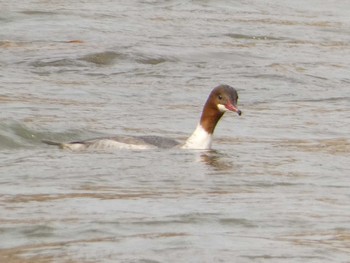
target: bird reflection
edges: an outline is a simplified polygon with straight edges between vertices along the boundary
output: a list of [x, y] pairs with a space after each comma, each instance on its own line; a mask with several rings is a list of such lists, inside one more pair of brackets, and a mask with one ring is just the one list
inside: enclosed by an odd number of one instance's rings
[[216, 150], [212, 150], [208, 151], [201, 153], [200, 158], [203, 163], [213, 168], [217, 171], [225, 171], [229, 170], [233, 168], [233, 164], [226, 159], [226, 155]]

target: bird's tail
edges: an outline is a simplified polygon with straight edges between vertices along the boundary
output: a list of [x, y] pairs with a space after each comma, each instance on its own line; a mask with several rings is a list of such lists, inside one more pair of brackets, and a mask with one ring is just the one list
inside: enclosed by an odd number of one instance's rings
[[43, 139], [45, 140], [41, 140], [42, 142], [48, 145], [52, 145], [62, 147], [62, 143], [48, 140]]

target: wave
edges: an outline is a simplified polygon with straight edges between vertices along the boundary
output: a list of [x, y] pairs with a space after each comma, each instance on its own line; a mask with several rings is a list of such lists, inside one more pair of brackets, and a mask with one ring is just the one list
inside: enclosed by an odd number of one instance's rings
[[39, 130], [36, 128], [32, 128], [25, 124], [20, 122], [14, 121], [5, 121], [0, 123], [0, 150], [18, 149], [38, 147], [45, 146], [41, 141], [45, 139], [57, 141], [68, 141], [95, 136], [101, 136], [101, 134], [97, 134], [89, 131], [83, 130], [71, 130], [60, 132], [52, 132], [45, 130]]

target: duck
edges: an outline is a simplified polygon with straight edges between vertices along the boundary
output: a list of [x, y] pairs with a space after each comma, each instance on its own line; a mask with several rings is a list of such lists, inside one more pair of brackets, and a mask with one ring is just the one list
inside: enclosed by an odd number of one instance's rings
[[178, 141], [157, 136], [115, 136], [98, 138], [79, 141], [65, 142], [56, 142], [48, 140], [42, 140], [43, 143], [57, 146], [62, 149], [67, 149], [72, 151], [95, 150], [128, 149], [141, 150], [163, 148], [175, 148], [201, 150], [210, 150], [212, 147], [213, 137], [214, 131], [219, 121], [226, 112], [234, 112], [241, 116], [243, 112], [237, 107], [238, 99], [238, 94], [236, 89], [226, 84], [222, 84], [214, 88], [210, 93], [203, 107], [199, 122], [193, 132], [184, 143], [179, 143]]

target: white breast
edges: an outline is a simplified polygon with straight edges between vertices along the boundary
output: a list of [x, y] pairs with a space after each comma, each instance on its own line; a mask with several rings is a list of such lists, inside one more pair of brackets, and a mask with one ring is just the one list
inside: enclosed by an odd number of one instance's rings
[[191, 136], [187, 139], [185, 143], [181, 148], [186, 149], [198, 149], [202, 150], [209, 149], [211, 148], [212, 140], [212, 134], [209, 134], [205, 129], [204, 131], [203, 127], [199, 124]]

